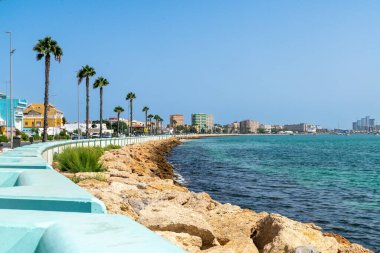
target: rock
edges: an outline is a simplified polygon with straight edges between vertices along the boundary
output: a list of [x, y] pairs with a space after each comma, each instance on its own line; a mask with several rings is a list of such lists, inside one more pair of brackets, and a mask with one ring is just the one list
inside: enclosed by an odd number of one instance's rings
[[188, 252], [194, 253], [199, 252], [200, 252], [200, 248], [202, 247], [202, 240], [200, 237], [189, 235], [191, 234], [183, 233], [179, 233], [168, 231], [156, 231], [156, 233], [167, 239], [173, 243], [181, 247]]
[[212, 246], [215, 238], [211, 228], [205, 220], [200, 214], [189, 209], [183, 207], [183, 206], [165, 202], [159, 202], [150, 205], [140, 212], [140, 217], [137, 221], [155, 231], [170, 231], [178, 233], [186, 233], [195, 236], [202, 238], [202, 248], [205, 247]]
[[201, 252], [208, 253], [259, 253], [258, 249], [256, 247], [253, 243], [249, 238], [241, 238], [236, 240], [228, 242], [226, 245], [222, 246], [218, 246], [210, 248]]
[[300, 246], [302, 247], [298, 247], [295, 249], [295, 253], [321, 253], [312, 246]]
[[315, 226], [294, 221], [277, 214], [270, 214], [258, 221], [257, 226], [252, 235], [254, 243], [258, 248], [260, 252], [267, 253], [294, 253], [297, 248], [306, 246], [315, 248], [315, 252], [332, 253], [337, 253], [339, 246], [337, 242], [333, 237], [324, 237], [320, 230], [316, 229]]
[[332, 233], [324, 233], [324, 236], [331, 237], [335, 238], [339, 244], [339, 253], [369, 253], [373, 252], [367, 249], [358, 244], [352, 243], [350, 243], [350, 241], [343, 237], [343, 236]]
[[[239, 241], [243, 239], [241, 238], [246, 238], [250, 239], [252, 232], [256, 225], [259, 220], [267, 214], [263, 213], [258, 214], [250, 210], [244, 209], [230, 204], [226, 204], [222, 205], [218, 203], [213, 209], [207, 211], [205, 215], [207, 221], [213, 229], [215, 235], [220, 243], [224, 245], [232, 241]], [[252, 240], [249, 241], [253, 244]]]

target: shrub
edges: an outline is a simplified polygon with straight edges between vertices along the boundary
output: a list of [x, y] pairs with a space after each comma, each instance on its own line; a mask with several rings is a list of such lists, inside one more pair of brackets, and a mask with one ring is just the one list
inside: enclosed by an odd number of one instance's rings
[[114, 149], [120, 149], [121, 147], [121, 146], [113, 144], [111, 144], [103, 148], [105, 150], [103, 151], [108, 151]]
[[8, 142], [8, 138], [4, 135], [0, 135], [0, 142]]
[[41, 138], [38, 134], [34, 134], [33, 136], [33, 140], [35, 140], [36, 141], [41, 139]]
[[52, 135], [48, 135], [47, 138], [50, 142], [51, 141], [54, 139], [54, 136]]
[[99, 161], [99, 159], [104, 152], [104, 149], [96, 147], [79, 147], [77, 148], [67, 148], [60, 154], [56, 155], [56, 160], [58, 163], [60, 170], [74, 173], [81, 172], [97, 172], [104, 171], [103, 165]]
[[22, 132], [21, 134], [21, 138], [23, 141], [27, 141], [29, 138], [29, 137], [26, 133]]

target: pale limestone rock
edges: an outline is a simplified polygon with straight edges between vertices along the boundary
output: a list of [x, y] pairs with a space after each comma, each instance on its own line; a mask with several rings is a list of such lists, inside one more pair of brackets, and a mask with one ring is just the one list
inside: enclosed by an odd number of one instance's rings
[[264, 253], [294, 253], [297, 247], [312, 247], [321, 252], [326, 253], [337, 253], [339, 246], [335, 238], [323, 236], [322, 232], [314, 226], [309, 224], [305, 224], [291, 220], [283, 216], [276, 214], [270, 214], [259, 221], [253, 235], [253, 240], [260, 251]]
[[140, 211], [140, 217], [137, 221], [155, 231], [170, 231], [179, 233], [183, 232], [191, 235], [200, 237], [202, 240], [202, 247], [212, 246], [215, 238], [215, 237], [211, 228], [200, 214], [182, 206], [165, 202], [158, 202], [160, 203], [155, 203], [146, 207], [144, 210]]
[[226, 245], [222, 246], [218, 246], [210, 248], [201, 252], [208, 253], [259, 253], [258, 249], [256, 247], [250, 238], [239, 238], [241, 239], [234, 240], [227, 243]]
[[202, 240], [200, 237], [191, 235], [186, 233], [179, 233], [168, 231], [155, 231], [156, 233], [172, 242], [173, 243], [181, 247], [188, 252], [193, 253], [197, 253], [201, 251], [200, 249], [202, 246]]

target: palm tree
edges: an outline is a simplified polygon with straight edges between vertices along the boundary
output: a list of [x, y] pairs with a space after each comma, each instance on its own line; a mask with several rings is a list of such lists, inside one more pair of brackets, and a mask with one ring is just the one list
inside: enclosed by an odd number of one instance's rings
[[44, 103], [44, 113], [43, 136], [43, 142], [47, 141], [48, 116], [49, 98], [50, 69], [51, 59], [51, 54], [54, 54], [54, 59], [60, 63], [63, 52], [59, 46], [57, 42], [50, 37], [46, 37], [43, 39], [38, 40], [37, 44], [33, 47], [33, 51], [37, 51], [36, 59], [38, 61], [45, 57], [45, 80]]
[[118, 134], [120, 133], [119, 128], [120, 114], [125, 111], [124, 110], [121, 106], [117, 106], [114, 108], [114, 112], [117, 113], [117, 130]]
[[89, 136], [89, 95], [90, 77], [94, 76], [96, 73], [93, 67], [88, 66], [90, 65], [84, 65], [77, 73], [78, 85], [79, 85], [85, 77], [86, 81], [86, 133], [87, 139]]
[[155, 132], [157, 135], [158, 127], [158, 123], [160, 119], [160, 116], [158, 115], [154, 115], [153, 119], [156, 121], [155, 124]]
[[145, 112], [145, 127], [147, 127], [147, 123], [148, 117], [147, 117], [149, 109], [149, 108], [150, 107], [144, 106], [142, 110], [142, 112]]
[[130, 105], [130, 128], [129, 133], [132, 134], [133, 126], [133, 100], [137, 98], [136, 97], [135, 93], [131, 92], [129, 92], [126, 97], [127, 102], [129, 99]]
[[109, 83], [107, 79], [103, 77], [98, 77], [93, 84], [93, 87], [94, 89], [99, 88], [100, 92], [100, 138], [102, 138], [102, 119], [103, 109], [102, 111], [103, 103], [103, 87], [104, 87], [110, 84]]
[[159, 120], [159, 124], [161, 134], [162, 132], [162, 123], [164, 120], [160, 117]]
[[152, 134], [153, 130], [152, 132], [152, 118], [154, 118], [154, 115], [150, 114], [146, 117], [149, 119], [149, 134]]

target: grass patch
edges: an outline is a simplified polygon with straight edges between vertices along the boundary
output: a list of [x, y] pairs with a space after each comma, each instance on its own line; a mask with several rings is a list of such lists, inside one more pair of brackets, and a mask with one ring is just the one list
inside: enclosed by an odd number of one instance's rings
[[96, 176], [83, 177], [79, 177], [75, 176], [70, 178], [73, 182], [77, 184], [78, 183], [81, 181], [89, 179], [94, 179], [98, 181], [108, 182], [106, 181], [108, 181], [106, 176], [102, 173], [98, 174], [94, 175]]
[[55, 161], [58, 163], [58, 166], [61, 171], [74, 173], [81, 172], [101, 172], [105, 170], [102, 163], [98, 161], [105, 151], [108, 151], [114, 149], [118, 149], [122, 147], [118, 145], [111, 144], [103, 148], [99, 147], [84, 147], [66, 148], [62, 153], [58, 154], [54, 154], [53, 159]]
[[111, 144], [102, 149], [105, 151], [107, 151], [115, 149], [119, 149], [122, 147], [119, 145]]
[[59, 168], [62, 171], [74, 173], [81, 172], [100, 172], [105, 170], [103, 167], [102, 163], [99, 162], [99, 158], [101, 157], [104, 152], [104, 148], [92, 147], [79, 147], [75, 148], [66, 148], [62, 153], [55, 156], [56, 161], [58, 162]]

